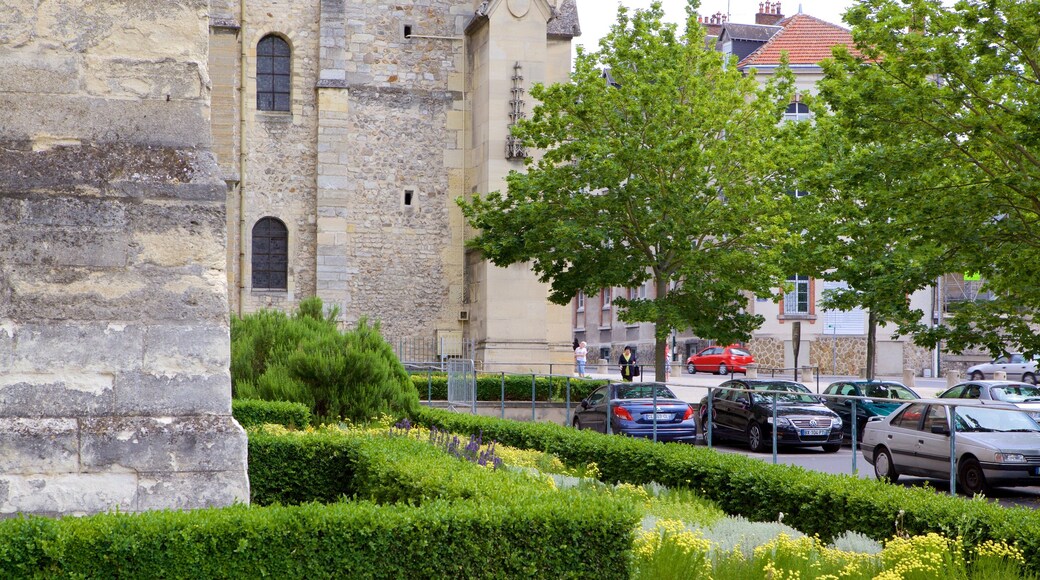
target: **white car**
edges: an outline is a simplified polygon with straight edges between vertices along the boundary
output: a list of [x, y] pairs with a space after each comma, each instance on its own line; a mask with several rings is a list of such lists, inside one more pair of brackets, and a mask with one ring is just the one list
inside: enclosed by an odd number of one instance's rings
[[993, 361], [976, 365], [968, 368], [966, 374], [969, 379], [976, 380], [992, 379], [995, 371], [1005, 371], [1007, 380], [1026, 382], [1032, 384], [1037, 384], [1037, 358], [1030, 360], [1020, 353], [1013, 353], [1008, 355], [999, 357]]
[[1040, 425], [1025, 412], [1010, 405], [984, 404], [978, 400], [923, 399], [904, 404], [890, 415], [870, 418], [865, 428], [862, 443], [862, 453], [865, 460], [873, 465], [876, 477], [894, 482], [902, 475], [949, 480], [951, 471], [951, 438], [949, 418], [955, 405], [956, 486], [958, 491], [971, 495], [986, 492], [991, 486], [1040, 486]]

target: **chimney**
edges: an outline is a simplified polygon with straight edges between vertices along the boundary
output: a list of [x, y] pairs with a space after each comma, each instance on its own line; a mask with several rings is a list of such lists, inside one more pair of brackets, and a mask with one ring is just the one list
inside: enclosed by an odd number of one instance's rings
[[698, 22], [705, 27], [707, 36], [713, 36], [717, 37], [721, 34], [722, 26], [726, 21], [726, 16], [719, 12], [707, 17], [698, 16]]
[[768, 0], [760, 4], [759, 14], [756, 14], [755, 23], [759, 25], [775, 25], [780, 21], [784, 19], [784, 15], [781, 12], [781, 4], [779, 0], [774, 2]]

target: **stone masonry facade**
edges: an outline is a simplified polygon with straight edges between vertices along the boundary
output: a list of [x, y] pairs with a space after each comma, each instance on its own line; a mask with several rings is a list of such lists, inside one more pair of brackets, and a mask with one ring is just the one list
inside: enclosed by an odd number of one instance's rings
[[0, 59], [5, 73], [0, 80], [0, 320], [0, 517], [26, 512], [58, 515], [226, 505], [249, 500], [245, 433], [231, 417], [225, 239], [226, 187], [210, 148], [208, 48], [208, 3], [201, 0], [132, 0], [119, 2], [9, 0], [0, 7]]

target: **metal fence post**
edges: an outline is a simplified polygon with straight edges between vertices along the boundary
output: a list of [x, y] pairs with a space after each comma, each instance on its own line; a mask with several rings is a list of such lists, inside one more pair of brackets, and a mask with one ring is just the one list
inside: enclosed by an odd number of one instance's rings
[[535, 373], [532, 373], [532, 421], [536, 421], [536, 377]]
[[[473, 379], [472, 402], [472, 414], [477, 415], [477, 383], [475, 365], [474, 367]], [[468, 369], [464, 368], [463, 375], [465, 382], [467, 377]]]
[[428, 403], [432, 404], [432, 367], [428, 367]]
[[[778, 447], [777, 434], [777, 394], [775, 391], [772, 395], [772, 424], [771, 428], [772, 434], [772, 453], [773, 465], [777, 464], [778, 460], [777, 447]], [[750, 404], [752, 395], [748, 392], [748, 399]]]
[[505, 419], [505, 375], [504, 370], [501, 374], [501, 418]]
[[852, 442], [851, 441], [852, 457], [852, 471], [853, 475], [858, 474], [856, 452], [857, 454], [858, 432], [858, 399], [852, 399], [852, 414], [850, 430]]
[[712, 416], [713, 418], [712, 409], [713, 397], [714, 389], [709, 387], [707, 401], [707, 411], [705, 416], [707, 425], [706, 430], [707, 443], [710, 449], [712, 446]]
[[955, 497], [956, 493], [956, 433], [956, 405], [951, 405], [949, 414], [950, 426], [950, 495]]
[[653, 392], [653, 408], [652, 406], [653, 414], [653, 440], [655, 444], [657, 441], [657, 428], [658, 424], [657, 403], [657, 391], [656, 387], [652, 386]]
[[568, 375], [566, 382], [566, 422], [567, 426], [570, 426], [572, 422], [571, 413], [571, 379]]

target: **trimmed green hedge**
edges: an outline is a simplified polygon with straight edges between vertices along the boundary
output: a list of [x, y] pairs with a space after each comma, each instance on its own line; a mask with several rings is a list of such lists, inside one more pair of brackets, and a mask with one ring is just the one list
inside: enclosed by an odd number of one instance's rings
[[0, 521], [0, 569], [6, 577], [66, 576], [95, 578], [268, 577], [452, 578], [492, 576], [502, 578], [627, 578], [638, 512], [628, 499], [576, 490], [557, 491], [548, 484], [514, 472], [496, 471], [454, 458], [426, 442], [404, 437], [375, 437], [331, 431], [274, 433], [250, 430], [250, 473], [254, 491], [271, 501], [325, 499], [348, 495], [358, 500], [325, 505], [310, 503], [297, 506], [237, 507], [187, 512], [156, 512], [55, 519], [36, 517]]
[[188, 512], [152, 512], [141, 514], [110, 514], [80, 518], [49, 519], [37, 517], [0, 521], [0, 567], [5, 577], [162, 578], [235, 578], [258, 577], [291, 578], [338, 577], [373, 578], [455, 578], [493, 575], [502, 578], [625, 578], [632, 545], [631, 530], [635, 522], [632, 510], [619, 509], [612, 501], [581, 502], [579, 497], [565, 494], [555, 502], [537, 501], [526, 504], [491, 504], [437, 500], [415, 507], [397, 505], [381, 506], [366, 502], [262, 508], [244, 506]]
[[870, 479], [814, 472], [795, 466], [773, 465], [741, 455], [720, 453], [712, 449], [681, 444], [657, 444], [644, 439], [611, 436], [545, 423], [528, 423], [469, 415], [434, 409], [422, 409], [418, 418], [419, 423], [465, 434], [482, 431], [485, 439], [516, 447], [549, 451], [573, 466], [596, 462], [604, 480], [640, 484], [654, 481], [670, 487], [690, 487], [719, 504], [725, 511], [759, 521], [774, 521], [782, 511], [785, 522], [802, 531], [828, 540], [850, 529], [880, 540], [892, 537], [899, 519], [904, 532], [911, 534], [942, 533], [950, 537], [961, 536], [969, 546], [990, 538], [1016, 543], [1024, 552], [1029, 568], [1040, 571], [1040, 512], [1022, 508], [1005, 508], [988, 501], [953, 497], [923, 488], [907, 488]]
[[[412, 373], [411, 378], [421, 400], [429, 400], [432, 390], [432, 400], [447, 400], [447, 376], [442, 373]], [[540, 401], [565, 401], [568, 377], [552, 377], [536, 376], [534, 380], [535, 386], [535, 400]], [[505, 384], [505, 401], [532, 401], [532, 375], [522, 375], [508, 374], [504, 376]], [[502, 401], [502, 390], [503, 376], [499, 374], [477, 374], [477, 399], [481, 401]], [[609, 382], [601, 379], [583, 379], [571, 376], [570, 381], [570, 401], [579, 401], [587, 396], [595, 389]]]
[[232, 404], [232, 413], [234, 418], [244, 427], [268, 424], [277, 424], [292, 428], [303, 428], [310, 425], [311, 417], [309, 408], [305, 404], [285, 401], [269, 401], [250, 399], [233, 399]]

